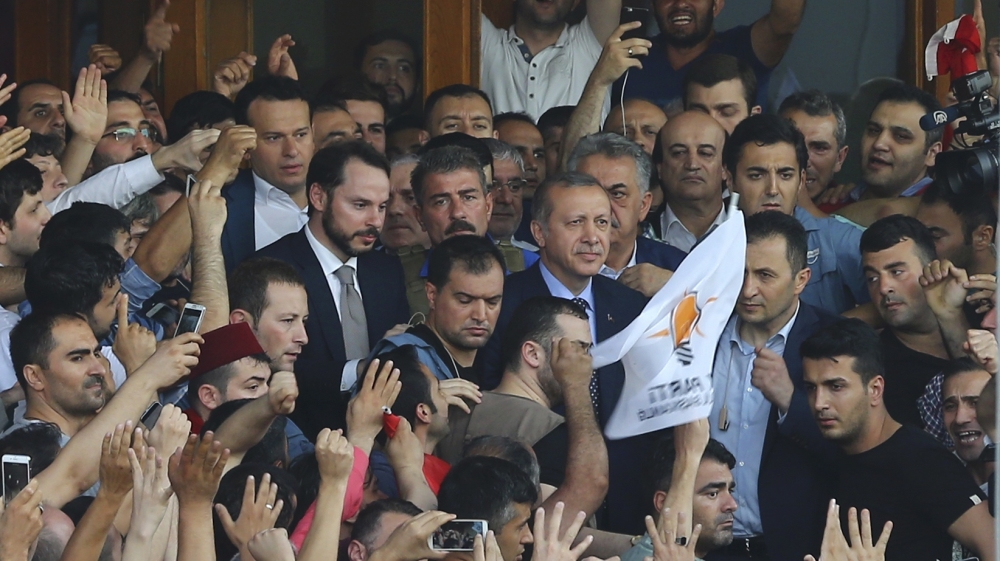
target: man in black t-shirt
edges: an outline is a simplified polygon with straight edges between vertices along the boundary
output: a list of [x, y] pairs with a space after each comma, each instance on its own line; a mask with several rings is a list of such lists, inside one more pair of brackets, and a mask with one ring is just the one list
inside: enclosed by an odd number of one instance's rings
[[959, 460], [927, 434], [913, 427], [901, 425], [891, 417], [883, 400], [886, 388], [879, 340], [873, 329], [859, 320], [846, 320], [821, 329], [802, 344], [804, 383], [811, 409], [825, 438], [836, 442], [846, 455], [838, 469], [839, 480], [836, 498], [846, 515], [849, 507], [870, 510], [873, 529], [881, 528], [888, 520], [894, 523], [885, 555], [886, 561], [931, 561], [951, 558], [952, 540], [977, 553], [981, 559], [993, 561], [993, 523], [983, 494]]
[[892, 418], [904, 424], [924, 428], [916, 402], [933, 377], [940, 373], [950, 358], [938, 319], [928, 303], [928, 296], [919, 282], [925, 267], [937, 258], [933, 237], [928, 229], [914, 218], [901, 215], [893, 215], [877, 221], [862, 235], [860, 245], [864, 275], [871, 299], [887, 327], [881, 333], [881, 350], [885, 360], [885, 406]]

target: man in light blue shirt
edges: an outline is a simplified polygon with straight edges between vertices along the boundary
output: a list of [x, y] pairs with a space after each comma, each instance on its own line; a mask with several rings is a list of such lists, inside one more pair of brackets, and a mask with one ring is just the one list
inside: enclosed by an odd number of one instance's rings
[[751, 115], [737, 126], [724, 146], [723, 161], [732, 178], [732, 191], [740, 196], [739, 207], [747, 215], [769, 210], [776, 210], [796, 218], [802, 223], [808, 233], [806, 263], [813, 272], [802, 294], [802, 300], [833, 314], [839, 314], [869, 300], [861, 269], [861, 258], [858, 249], [862, 232], [861, 228], [830, 218], [818, 219], [797, 206], [798, 194], [805, 182], [808, 154], [803, 135], [791, 122], [776, 115]]

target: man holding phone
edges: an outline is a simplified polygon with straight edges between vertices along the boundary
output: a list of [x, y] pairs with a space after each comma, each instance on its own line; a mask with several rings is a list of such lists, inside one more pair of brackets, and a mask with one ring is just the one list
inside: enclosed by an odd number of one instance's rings
[[728, 54], [743, 60], [752, 67], [758, 83], [758, 104], [765, 106], [771, 72], [779, 64], [790, 45], [803, 16], [806, 0], [772, 0], [770, 11], [750, 26], [741, 25], [717, 34], [712, 26], [725, 4], [725, 0], [653, 0], [654, 14], [661, 33], [652, 39], [653, 46], [640, 67], [631, 72], [628, 81], [616, 84], [614, 96], [620, 95], [624, 86], [625, 99], [636, 97], [646, 99], [662, 107], [682, 97], [682, 82], [692, 63], [706, 53]]

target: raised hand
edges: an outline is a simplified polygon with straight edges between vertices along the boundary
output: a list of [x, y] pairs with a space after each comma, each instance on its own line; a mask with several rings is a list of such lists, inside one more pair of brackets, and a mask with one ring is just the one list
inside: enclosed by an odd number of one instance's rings
[[128, 314], [129, 298], [127, 294], [122, 294], [117, 306], [118, 331], [113, 342], [112, 349], [115, 355], [122, 363], [129, 374], [134, 372], [156, 352], [157, 344], [155, 336], [151, 331], [139, 324], [128, 322]]
[[255, 480], [253, 476], [248, 476], [239, 516], [235, 522], [226, 507], [221, 504], [216, 504], [215, 509], [223, 528], [231, 542], [239, 549], [241, 553], [248, 552], [247, 545], [259, 532], [273, 528], [276, 521], [281, 512], [284, 505], [283, 500], [277, 500], [278, 485], [271, 482], [270, 474], [264, 473], [259, 490], [255, 490]]
[[549, 359], [553, 375], [558, 383], [565, 389], [575, 385], [589, 386], [593, 371], [592, 357], [589, 353], [589, 349], [584, 348], [579, 344], [567, 338], [557, 338], [552, 340], [551, 351]]
[[72, 100], [67, 92], [62, 92], [64, 114], [66, 122], [75, 135], [80, 137], [90, 144], [95, 145], [99, 142], [107, 124], [107, 95], [108, 87], [106, 82], [101, 77], [101, 72], [92, 64], [80, 70]]
[[[132, 420], [125, 423], [117, 425], [114, 432], [105, 435], [102, 445], [102, 452], [99, 469], [100, 475], [100, 492], [119, 501], [123, 500], [125, 496], [133, 488], [133, 483], [128, 453], [132, 442], [133, 429]], [[141, 431], [138, 436], [141, 440]]]
[[991, 274], [970, 275], [968, 282], [964, 283], [963, 287], [969, 290], [977, 290], [967, 296], [966, 301], [977, 306], [976, 311], [977, 314], [985, 314], [995, 305], [995, 301], [997, 288], [997, 278]]
[[647, 531], [651, 538], [654, 552], [653, 561], [694, 561], [696, 545], [702, 529], [702, 524], [695, 525], [690, 537], [679, 536], [678, 528], [686, 526], [686, 514], [679, 511], [676, 516], [671, 515], [670, 508], [665, 508], [660, 514], [660, 520], [658, 524], [654, 524], [652, 517], [646, 516], [645, 521]]
[[175, 143], [163, 147], [154, 153], [152, 159], [155, 168], [159, 171], [175, 168], [196, 172], [202, 168], [201, 154], [204, 149], [216, 143], [220, 135], [220, 131], [215, 129], [207, 129], [205, 130], [193, 130]]
[[0, 74], [0, 105], [2, 105], [11, 99], [13, 90], [17, 88], [17, 83], [13, 82], [5, 86], [4, 85], [8, 77], [7, 74]]
[[167, 11], [170, 5], [170, 0], [163, 0], [162, 4], [154, 11], [144, 28], [144, 42], [140, 53], [153, 61], [158, 61], [164, 52], [170, 51], [173, 35], [181, 30], [177, 24], [166, 22]]
[[563, 519], [564, 503], [558, 502], [553, 509], [551, 519], [546, 526], [546, 514], [544, 509], [540, 508], [536, 511], [536, 517], [534, 527], [534, 548], [533, 559], [540, 561], [577, 561], [593, 540], [593, 536], [586, 536], [576, 547], [572, 547], [574, 541], [586, 518], [586, 512], [578, 512], [575, 518], [560, 538], [559, 531]]
[[967, 293], [964, 285], [970, 281], [965, 270], [956, 267], [949, 260], [934, 260], [924, 267], [923, 274], [919, 280], [920, 284], [923, 288], [929, 306], [937, 317], [960, 314], [966, 299]]
[[475, 536], [473, 551], [473, 561], [504, 561], [493, 530], [489, 530], [486, 535], [485, 539], [479, 535]]
[[246, 158], [249, 151], [255, 149], [257, 144], [257, 133], [251, 126], [237, 125], [226, 129], [220, 133], [207, 161], [199, 174], [199, 178], [212, 180], [216, 184], [221, 186], [228, 182], [236, 173], [241, 162]]
[[268, 70], [271, 75], [282, 76], [297, 80], [299, 79], [295, 65], [288, 52], [289, 48], [296, 44], [289, 34], [285, 34], [275, 40], [270, 49], [268, 57]]
[[169, 480], [182, 508], [188, 504], [211, 504], [216, 493], [226, 464], [229, 457], [229, 449], [223, 449], [219, 442], [213, 441], [214, 433], [208, 430], [201, 438], [191, 434], [182, 450], [178, 449], [170, 458], [168, 472]]
[[24, 156], [26, 151], [23, 147], [30, 137], [31, 131], [22, 126], [10, 130], [0, 135], [0, 170], [11, 162]]
[[445, 551], [434, 550], [429, 547], [429, 537], [444, 524], [455, 519], [455, 515], [439, 511], [432, 510], [420, 514], [408, 520], [394, 530], [383, 546], [377, 549], [377, 556], [369, 550], [368, 557], [374, 561], [416, 561], [424, 559], [443, 559], [446, 555]]
[[193, 184], [187, 201], [191, 219], [193, 236], [208, 239], [221, 239], [228, 214], [226, 201], [221, 195], [222, 183], [215, 183], [211, 180], [205, 180]]
[[163, 405], [158, 420], [153, 429], [143, 434], [149, 446], [156, 450], [169, 452], [183, 447], [190, 433], [191, 423], [185, 413], [179, 408], [172, 404]]
[[384, 409], [392, 407], [401, 389], [399, 369], [395, 368], [392, 361], [382, 363], [377, 359], [373, 359], [366, 370], [357, 395], [350, 400], [347, 410], [346, 423], [350, 442], [369, 453], [375, 438], [382, 429]]
[[967, 331], [967, 339], [963, 346], [963, 350], [970, 355], [973, 360], [984, 368], [989, 373], [995, 375], [998, 371], [998, 346], [997, 341], [993, 333], [987, 330], [971, 329]]
[[597, 80], [602, 84], [610, 85], [623, 75], [630, 68], [643, 68], [639, 57], [647, 55], [653, 43], [645, 39], [637, 38], [623, 40], [622, 37], [625, 32], [640, 28], [642, 22], [630, 22], [621, 25], [613, 32], [605, 44], [604, 48], [592, 74], [591, 80]]
[[340, 482], [346, 483], [353, 467], [354, 455], [353, 447], [343, 435], [340, 430], [334, 431], [324, 428], [317, 437], [315, 447], [316, 456], [322, 484], [330, 484]]
[[254, 67], [258, 58], [243, 51], [236, 56], [220, 63], [213, 74], [213, 90], [231, 99], [235, 97], [249, 81]]
[[256, 561], [295, 561], [295, 555], [288, 537], [287, 531], [283, 528], [274, 528], [261, 531], [254, 536], [248, 543], [248, 549], [250, 553]]
[[102, 75], [108, 75], [118, 70], [122, 65], [122, 59], [119, 52], [110, 46], [102, 44], [93, 44], [88, 51], [89, 60], [90, 64], [95, 65]]
[[661, 268], [649, 263], [641, 263], [630, 267], [626, 268], [619, 277], [618, 281], [650, 298], [662, 289], [673, 276], [673, 272], [669, 270]]
[[[873, 543], [870, 515], [867, 509], [861, 511], [860, 528], [856, 508], [850, 507], [848, 514], [848, 524], [851, 543], [848, 543], [842, 532], [840, 521], [840, 507], [835, 500], [830, 500], [819, 561], [885, 561], [885, 551], [893, 525], [891, 521], [887, 521], [877, 542]], [[812, 555], [806, 555], [804, 561], [817, 561]]]
[[386, 447], [386, 453], [393, 468], [398, 473], [408, 468], [422, 473], [424, 458], [423, 446], [420, 441], [414, 434], [408, 421], [404, 418], [400, 417], [395, 433], [392, 438], [388, 440]]
[[27, 561], [29, 551], [33, 546], [43, 527], [42, 512], [42, 494], [39, 490], [39, 482], [33, 478], [14, 498], [4, 509], [1, 500], [0, 505], [2, 512], [0, 516], [0, 559], [7, 560], [23, 559]]
[[478, 404], [482, 402], [482, 393], [477, 385], [467, 380], [458, 378], [439, 381], [439, 390], [450, 406], [458, 407], [467, 413], [471, 413], [471, 409], [466, 402], [472, 402]]
[[132, 473], [133, 492], [132, 505], [132, 515], [129, 536], [137, 535], [149, 540], [163, 519], [173, 493], [168, 477], [166, 464], [153, 447], [134, 446], [128, 452], [128, 458]]

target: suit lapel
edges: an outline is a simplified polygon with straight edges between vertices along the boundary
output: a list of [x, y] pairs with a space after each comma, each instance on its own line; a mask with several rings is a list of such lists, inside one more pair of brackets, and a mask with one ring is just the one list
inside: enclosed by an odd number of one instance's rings
[[255, 249], [254, 198], [254, 189], [252, 171], [246, 170], [239, 174], [236, 181], [225, 191], [228, 217], [224, 232], [224, 242], [227, 256], [231, 262], [227, 262], [227, 269], [231, 271], [242, 259], [254, 253]]
[[308, 293], [310, 313], [310, 322], [315, 322], [320, 328], [321, 334], [331, 356], [342, 358], [346, 356], [343, 340], [343, 332], [338, 313], [327, 281], [323, 274], [321, 265], [313, 252], [303, 229], [296, 233], [290, 241], [290, 248], [291, 256], [299, 266]]

